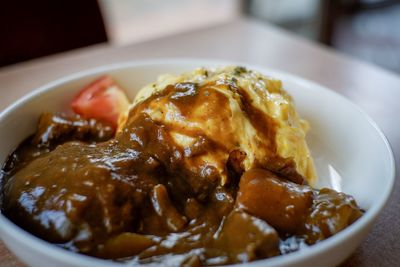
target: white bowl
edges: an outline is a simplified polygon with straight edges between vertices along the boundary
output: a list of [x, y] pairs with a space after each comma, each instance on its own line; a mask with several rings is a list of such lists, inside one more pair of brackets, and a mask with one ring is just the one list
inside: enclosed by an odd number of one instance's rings
[[[122, 87], [126, 89], [131, 100], [142, 86], [155, 80], [160, 73], [180, 73], [200, 66], [243, 65], [267, 75], [281, 79], [285, 89], [293, 96], [299, 113], [311, 123], [311, 130], [308, 138], [319, 176], [319, 186], [327, 186], [353, 195], [361, 207], [367, 210], [365, 215], [343, 231], [328, 239], [306, 249], [283, 256], [252, 262], [250, 266], [335, 266], [351, 254], [367, 234], [376, 218], [385, 205], [393, 187], [395, 170], [393, 156], [387, 140], [373, 121], [355, 105], [345, 98], [322, 86], [295, 76], [278, 71], [242, 63], [187, 59], [181, 60], [144, 61], [116, 64], [78, 73], [55, 81], [34, 91], [12, 105], [0, 114], [0, 163], [4, 162], [7, 156], [21, 141], [34, 132], [38, 116], [43, 112], [53, 112], [67, 110], [69, 101], [78, 90], [100, 75], [106, 73], [114, 77]], [[7, 247], [28, 265], [40, 267], [45, 266], [75, 267], [92, 266], [121, 266], [125, 264], [102, 260], [66, 251], [35, 237], [17, 226], [0, 214], [0, 235]]]

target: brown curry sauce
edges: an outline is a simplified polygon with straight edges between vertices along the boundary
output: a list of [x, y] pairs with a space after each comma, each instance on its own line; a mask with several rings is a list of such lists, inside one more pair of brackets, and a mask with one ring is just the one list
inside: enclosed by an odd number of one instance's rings
[[[140, 263], [160, 262], [175, 265], [214, 265], [244, 262], [271, 257], [291, 252], [325, 239], [345, 228], [361, 216], [362, 212], [352, 197], [329, 189], [314, 190], [305, 184], [301, 176], [296, 172], [292, 161], [277, 156], [260, 163], [256, 168], [244, 172], [240, 163], [246, 155], [237, 150], [226, 151], [229, 155], [226, 164], [229, 181], [222, 186], [219, 181], [218, 173], [208, 166], [195, 172], [185, 167], [182, 160], [224, 146], [222, 139], [220, 144], [201, 135], [195, 146], [185, 151], [176, 144], [169, 134], [169, 127], [153, 120], [140, 110], [150, 101], [167, 96], [183, 113], [190, 112], [189, 107], [198, 104], [196, 97], [207, 88], [188, 82], [169, 86], [161, 92], [152, 96], [131, 110], [126, 125], [115, 137], [112, 129], [101, 123], [72, 116], [44, 114], [40, 118], [36, 134], [25, 141], [10, 155], [2, 171], [2, 212], [15, 223], [38, 237], [70, 250], [98, 257], [119, 260], [130, 260]], [[244, 110], [255, 127], [262, 127], [269, 140], [275, 140], [273, 124], [250, 103], [244, 91], [230, 85], [231, 90], [238, 90]]]

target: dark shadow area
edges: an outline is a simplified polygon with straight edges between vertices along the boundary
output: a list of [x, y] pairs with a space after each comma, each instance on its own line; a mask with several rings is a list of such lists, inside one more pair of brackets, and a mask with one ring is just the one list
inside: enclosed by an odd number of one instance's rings
[[34, 1], [26, 0], [18, 0], [14, 1], [1, 1], [0, 6], [0, 66], [11, 64], [39, 57], [107, 41], [107, 37], [102, 17], [99, 6], [96, 0], [38, 0]]

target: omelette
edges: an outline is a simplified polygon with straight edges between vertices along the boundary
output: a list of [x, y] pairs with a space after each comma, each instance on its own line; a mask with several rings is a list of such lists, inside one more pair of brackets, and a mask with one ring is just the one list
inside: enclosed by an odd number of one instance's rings
[[[166, 74], [159, 77], [156, 82], [149, 84], [140, 90], [133, 102], [128, 112], [121, 116], [118, 129], [122, 129], [133, 110], [137, 113], [144, 113], [156, 122], [166, 127], [177, 145], [185, 152], [185, 167], [197, 173], [206, 172], [212, 170], [218, 173], [220, 185], [224, 185], [230, 182], [230, 169], [239, 174], [253, 168], [264, 168], [297, 183], [307, 183], [314, 186], [317, 178], [311, 154], [306, 142], [306, 134], [309, 128], [308, 122], [300, 118], [295, 108], [293, 100], [289, 94], [283, 89], [281, 81], [263, 75], [259, 72], [235, 66], [217, 68], [199, 68], [193, 71], [177, 75]], [[203, 147], [202, 151], [197, 151], [196, 147]]]

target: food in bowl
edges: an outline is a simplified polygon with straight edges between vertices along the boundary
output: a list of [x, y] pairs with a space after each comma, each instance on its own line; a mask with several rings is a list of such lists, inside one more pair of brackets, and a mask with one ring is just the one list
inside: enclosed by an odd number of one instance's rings
[[[308, 124], [299, 118], [291, 98], [283, 89], [280, 82], [241, 67], [226, 67], [214, 69], [200, 69], [177, 76], [166, 75], [141, 90], [130, 107], [124, 110], [125, 101], [120, 89], [110, 78], [102, 78], [83, 90], [73, 101], [73, 108], [79, 115], [43, 114], [39, 120], [37, 132], [21, 144], [10, 156], [3, 168], [3, 199], [2, 212], [15, 223], [37, 236], [67, 249], [101, 258], [128, 260], [139, 263], [172, 263], [176, 265], [213, 265], [246, 262], [285, 254], [319, 242], [342, 230], [364, 214], [351, 196], [326, 188], [318, 190], [313, 188], [316, 178], [313, 162], [305, 140]], [[105, 106], [109, 107], [105, 115], [100, 108]], [[104, 104], [93, 104], [94, 97]], [[79, 107], [83, 102], [86, 109]]]

